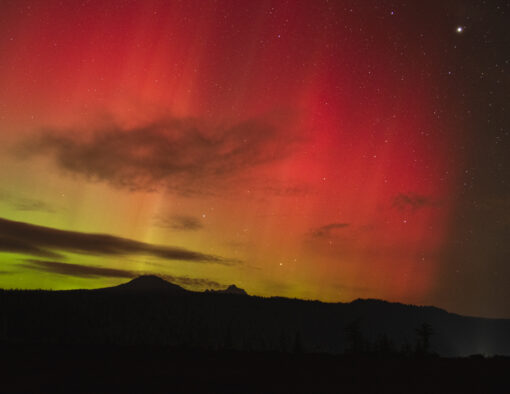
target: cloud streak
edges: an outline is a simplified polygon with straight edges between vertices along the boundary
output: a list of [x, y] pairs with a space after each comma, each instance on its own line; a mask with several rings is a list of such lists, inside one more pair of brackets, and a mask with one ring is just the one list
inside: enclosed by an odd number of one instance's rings
[[409, 209], [414, 211], [426, 207], [431, 207], [439, 205], [436, 201], [427, 196], [417, 194], [413, 193], [399, 193], [393, 200], [392, 207], [400, 210], [404, 210]]
[[126, 270], [91, 266], [67, 263], [55, 261], [51, 261], [32, 259], [26, 259], [24, 264], [21, 266], [28, 268], [70, 276], [85, 278], [110, 277], [115, 278], [133, 278], [137, 276], [134, 272]]
[[167, 228], [178, 231], [195, 231], [199, 230], [203, 228], [203, 223], [197, 218], [193, 216], [183, 215], [173, 215], [169, 217], [156, 217], [154, 221], [156, 226], [164, 228]]
[[344, 229], [350, 226], [350, 224], [348, 223], [332, 223], [317, 228], [313, 230], [312, 231], [311, 233], [312, 237], [317, 238], [322, 238], [329, 237], [333, 236], [335, 231], [337, 230]]
[[105, 234], [93, 234], [61, 230], [0, 218], [0, 251], [15, 253], [21, 253], [41, 257], [61, 258], [61, 252], [92, 255], [119, 256], [126, 255], [147, 255], [166, 260], [178, 260], [191, 262], [212, 263], [231, 265], [237, 262], [236, 261], [175, 247], [155, 245]]
[[50, 213], [54, 213], [55, 209], [50, 205], [43, 201], [35, 199], [27, 198], [23, 198], [17, 197], [3, 190], [0, 190], [0, 201], [3, 201], [9, 205], [13, 209], [17, 211], [34, 211]]
[[57, 253], [47, 250], [41, 248], [23, 240], [14, 238], [10, 238], [2, 236], [0, 239], [0, 252], [14, 253], [18, 253], [41, 257], [52, 258], [60, 258], [61, 256]]

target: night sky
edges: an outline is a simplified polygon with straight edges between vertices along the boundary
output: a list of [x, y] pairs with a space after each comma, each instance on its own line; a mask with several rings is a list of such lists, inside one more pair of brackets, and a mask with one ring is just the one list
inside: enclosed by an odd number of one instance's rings
[[341, 1], [41, 1], [7, 0], [0, 3], [0, 287], [61, 289], [102, 287], [121, 283], [141, 274], [156, 274], [192, 290], [219, 288], [233, 283], [258, 296], [281, 296], [344, 302], [359, 298], [379, 298], [407, 303], [435, 305], [457, 313], [510, 319], [510, 1]]

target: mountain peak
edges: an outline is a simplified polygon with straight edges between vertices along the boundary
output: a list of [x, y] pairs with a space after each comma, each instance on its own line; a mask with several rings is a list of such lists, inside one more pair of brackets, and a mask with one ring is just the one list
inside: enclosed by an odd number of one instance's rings
[[230, 285], [225, 289], [217, 292], [232, 294], [245, 295], [247, 295], [246, 291], [243, 289], [238, 287], [234, 284]]
[[115, 287], [115, 289], [127, 290], [134, 291], [164, 291], [183, 292], [187, 291], [185, 289], [179, 286], [169, 282], [155, 275], [144, 275], [137, 277], [128, 282]]

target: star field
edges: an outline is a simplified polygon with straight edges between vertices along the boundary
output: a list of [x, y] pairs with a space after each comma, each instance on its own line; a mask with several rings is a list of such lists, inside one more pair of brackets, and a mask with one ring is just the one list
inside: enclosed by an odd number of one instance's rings
[[[510, 155], [509, 96], [509, 1], [304, 1], [125, 1], [39, 2], [20, 0], [0, 4], [0, 161], [0, 232], [0, 287], [41, 288], [90, 288], [124, 282], [126, 273], [167, 275], [198, 289], [235, 283], [252, 294], [339, 301], [366, 297], [440, 306], [455, 312], [486, 316], [510, 317], [509, 297]], [[91, 246], [87, 234], [108, 234], [101, 247]], [[33, 237], [12, 231], [24, 227]]]

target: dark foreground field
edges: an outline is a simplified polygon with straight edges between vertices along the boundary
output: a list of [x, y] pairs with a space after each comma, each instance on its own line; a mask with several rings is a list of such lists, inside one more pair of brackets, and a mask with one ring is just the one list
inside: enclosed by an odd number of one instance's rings
[[188, 351], [178, 351], [160, 347], [83, 347], [17, 346], [11, 345], [1, 347], [0, 392], [11, 393], [103, 393], [125, 392], [142, 393], [362, 393], [510, 393], [510, 358], [476, 358], [458, 359], [436, 358], [409, 359], [399, 358], [359, 358], [306, 354]]

